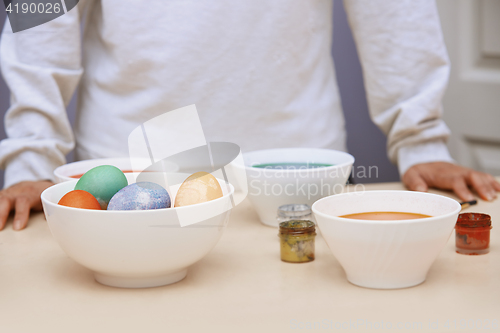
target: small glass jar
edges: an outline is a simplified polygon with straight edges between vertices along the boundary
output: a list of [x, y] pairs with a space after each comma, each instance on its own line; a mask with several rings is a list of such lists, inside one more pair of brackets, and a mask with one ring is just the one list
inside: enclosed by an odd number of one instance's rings
[[293, 220], [289, 221], [281, 222], [279, 226], [280, 248], [281, 260], [285, 262], [294, 263], [301, 263], [313, 261], [315, 258], [315, 237], [316, 235], [314, 222], [303, 220]]
[[461, 254], [474, 255], [486, 254], [489, 253], [490, 234], [491, 224], [491, 219], [490, 215], [478, 213], [463, 213], [459, 215], [455, 228], [456, 234], [456, 252]]
[[311, 208], [308, 204], [288, 204], [287, 205], [283, 205], [278, 208], [277, 219], [278, 223], [294, 220], [303, 220], [314, 221]]

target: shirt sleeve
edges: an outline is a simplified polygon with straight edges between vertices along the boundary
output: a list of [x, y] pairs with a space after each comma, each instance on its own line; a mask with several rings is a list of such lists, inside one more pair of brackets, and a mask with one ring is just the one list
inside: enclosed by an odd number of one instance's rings
[[74, 148], [74, 139], [70, 123], [66, 113], [66, 107], [69, 103], [82, 74], [81, 57], [80, 8], [77, 6], [64, 15], [39, 26], [14, 33], [7, 18], [0, 41], [0, 64], [2, 73], [11, 93], [11, 105], [5, 116], [5, 125], [7, 138], [0, 142], [0, 167], [5, 169], [5, 188], [22, 181], [54, 180], [53, 169], [65, 163], [65, 155]]
[[447, 85], [450, 68], [450, 64], [443, 38], [435, 2], [430, 0], [413, 1], [409, 0], [386, 0], [382, 1], [360, 0], [347, 0], [344, 4], [357, 46], [363, 72], [370, 114], [373, 121], [387, 136], [388, 156], [393, 163], [397, 163], [401, 177], [412, 166], [419, 163], [442, 161], [453, 162], [445, 144], [450, 132], [442, 118], [442, 106], [441, 101]]

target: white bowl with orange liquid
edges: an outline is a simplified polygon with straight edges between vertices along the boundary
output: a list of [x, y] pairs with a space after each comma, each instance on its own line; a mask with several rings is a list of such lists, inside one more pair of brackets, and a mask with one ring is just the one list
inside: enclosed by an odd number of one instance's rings
[[[455, 226], [461, 207], [457, 201], [443, 196], [426, 193], [406, 191], [365, 191], [335, 195], [318, 200], [313, 204], [312, 209], [321, 232], [330, 249], [345, 271], [348, 281], [358, 286], [379, 289], [393, 289], [410, 287], [423, 283], [431, 266], [447, 242]], [[412, 219], [404, 219], [397, 215], [396, 219], [370, 220], [366, 215], [359, 219], [344, 217], [346, 215], [373, 212], [424, 214]]]
[[[86, 172], [95, 167], [105, 165], [111, 165], [117, 167], [125, 173], [135, 172], [132, 169], [130, 158], [100, 158], [98, 159], [91, 159], [68, 163], [59, 167], [54, 170], [54, 174], [58, 183], [80, 178]], [[149, 171], [168, 172], [174, 172], [178, 171], [178, 166], [168, 162], [165, 162], [161, 165], [156, 165], [157, 169], [153, 168], [148, 168]], [[150, 164], [150, 160], [144, 160], [144, 164], [146, 165]]]

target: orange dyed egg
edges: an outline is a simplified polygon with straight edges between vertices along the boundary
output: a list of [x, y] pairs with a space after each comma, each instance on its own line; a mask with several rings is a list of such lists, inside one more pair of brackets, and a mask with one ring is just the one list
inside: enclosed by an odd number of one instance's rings
[[75, 190], [69, 192], [62, 197], [58, 203], [60, 205], [77, 208], [88, 209], [92, 209], [101, 210], [101, 206], [97, 200], [93, 195], [88, 192], [81, 190]]

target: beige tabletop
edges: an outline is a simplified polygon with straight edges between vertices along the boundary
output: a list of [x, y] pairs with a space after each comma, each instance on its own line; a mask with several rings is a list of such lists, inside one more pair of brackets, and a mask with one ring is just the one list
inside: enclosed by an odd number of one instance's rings
[[[42, 214], [33, 215], [27, 229], [21, 232], [13, 232], [10, 224], [0, 234], [0, 333], [87, 332], [232, 332], [343, 331], [360, 332], [385, 331], [412, 332], [500, 332], [500, 227], [492, 228], [490, 253], [482, 256], [468, 256], [455, 253], [453, 236], [449, 241], [429, 272], [426, 282], [416, 287], [397, 290], [376, 290], [361, 288], [348, 283], [343, 270], [319, 234], [316, 241], [316, 261], [305, 264], [289, 264], [280, 261], [277, 229], [261, 225], [250, 203], [246, 201], [234, 209], [228, 228], [217, 245], [208, 256], [190, 268], [187, 276], [183, 281], [168, 286], [146, 289], [122, 289], [103, 286], [95, 282], [91, 272], [69, 259], [52, 237]], [[490, 203], [481, 201], [469, 210], [488, 213], [492, 216], [493, 225], [500, 220], [500, 205], [499, 200]], [[404, 189], [400, 183], [368, 185], [366, 189]]]

